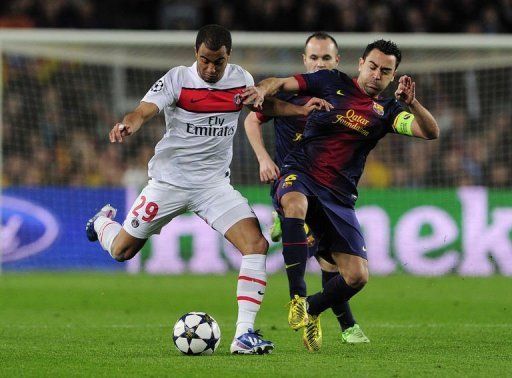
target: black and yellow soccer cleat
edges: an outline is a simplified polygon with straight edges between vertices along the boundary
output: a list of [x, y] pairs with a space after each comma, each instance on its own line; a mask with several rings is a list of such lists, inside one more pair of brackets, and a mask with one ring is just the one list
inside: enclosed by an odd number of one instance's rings
[[312, 315], [308, 314], [308, 322], [304, 328], [303, 335], [303, 342], [308, 351], [313, 352], [317, 351], [321, 348], [322, 342], [322, 332], [320, 320], [320, 315]]

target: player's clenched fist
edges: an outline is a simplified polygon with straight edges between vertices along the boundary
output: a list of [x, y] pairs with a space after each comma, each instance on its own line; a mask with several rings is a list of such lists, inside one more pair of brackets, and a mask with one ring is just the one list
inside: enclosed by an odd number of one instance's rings
[[412, 81], [411, 77], [404, 75], [399, 78], [399, 82], [398, 87], [395, 93], [396, 100], [402, 101], [409, 105], [414, 101], [415, 97], [415, 82]]
[[121, 143], [123, 142], [123, 138], [133, 134], [134, 130], [132, 130], [131, 126], [120, 123], [117, 123], [112, 129], [109, 134], [110, 142], [113, 143], [117, 143], [115, 142]]

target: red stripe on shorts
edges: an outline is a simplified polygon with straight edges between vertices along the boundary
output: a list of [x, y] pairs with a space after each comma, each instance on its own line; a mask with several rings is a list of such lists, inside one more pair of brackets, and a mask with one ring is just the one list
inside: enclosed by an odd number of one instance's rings
[[260, 284], [264, 286], [266, 286], [266, 282], [262, 280], [246, 276], [240, 276], [239, 275], [238, 280], [247, 280], [245, 281], [255, 282]]

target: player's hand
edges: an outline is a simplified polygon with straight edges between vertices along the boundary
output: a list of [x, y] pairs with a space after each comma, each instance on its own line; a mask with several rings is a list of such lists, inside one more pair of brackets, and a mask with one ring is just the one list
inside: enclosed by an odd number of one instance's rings
[[314, 97], [313, 97], [303, 106], [305, 114], [305, 116], [309, 115], [313, 110], [322, 110], [329, 111], [333, 109], [333, 105], [326, 101], [326, 100]]
[[266, 183], [270, 183], [275, 180], [280, 176], [280, 171], [278, 167], [270, 157], [268, 157], [260, 161], [260, 178], [261, 182]]
[[399, 78], [398, 87], [395, 93], [395, 98], [400, 101], [402, 101], [408, 105], [410, 105], [415, 99], [415, 82], [412, 81], [411, 77], [404, 75]]
[[255, 86], [250, 86], [252, 87], [248, 87], [241, 93], [242, 103], [247, 106], [251, 104], [253, 108], [258, 109], [262, 109], [262, 105], [264, 101], [265, 95], [264, 91], [262, 89]]
[[117, 123], [112, 129], [109, 134], [109, 138], [111, 143], [122, 143], [124, 138], [134, 133], [135, 131], [130, 125], [126, 125], [121, 123]]

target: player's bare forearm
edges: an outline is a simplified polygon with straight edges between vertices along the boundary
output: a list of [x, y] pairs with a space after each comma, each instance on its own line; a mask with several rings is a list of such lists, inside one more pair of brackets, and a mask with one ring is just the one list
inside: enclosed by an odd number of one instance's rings
[[268, 116], [307, 116], [309, 113], [308, 109], [302, 106], [295, 105], [291, 103], [283, 101], [273, 97], [268, 97], [262, 106], [262, 113]]
[[279, 169], [274, 162], [268, 153], [265, 147], [262, 134], [262, 123], [253, 111], [246, 118], [244, 122], [244, 127], [251, 146], [258, 160], [260, 167], [260, 180], [263, 182], [268, 183], [276, 179], [279, 175]]
[[415, 98], [409, 105], [409, 109], [411, 113], [416, 117], [412, 125], [412, 129], [413, 135], [421, 138], [428, 139], [438, 139], [440, 132], [437, 122], [431, 113]]
[[262, 123], [257, 117], [255, 112], [249, 113], [244, 122], [244, 126], [247, 137], [252, 148], [259, 162], [260, 161], [269, 155], [264, 145], [262, 133]]
[[131, 112], [125, 115], [121, 123], [117, 123], [112, 129], [109, 134], [110, 143], [122, 143], [124, 138], [131, 135], [140, 129], [142, 125], [158, 113], [158, 107], [154, 104], [145, 102], [141, 102], [138, 107]]
[[323, 99], [312, 97], [307, 103], [302, 106], [295, 105], [291, 103], [283, 101], [273, 97], [270, 97], [263, 103], [261, 112], [266, 115], [271, 116], [299, 116], [306, 117], [314, 110], [322, 110], [329, 111], [333, 109], [333, 107], [330, 103]]
[[264, 93], [265, 97], [274, 96], [277, 92], [282, 91], [284, 92], [295, 93], [299, 91], [299, 86], [297, 81], [294, 77], [282, 78], [271, 77], [263, 80], [257, 84], [257, 87], [261, 89]]
[[279, 91], [294, 93], [299, 92], [299, 83], [295, 77], [279, 78], [272, 77], [263, 80], [256, 86], [252, 86], [247, 88], [240, 94], [244, 105], [251, 105], [257, 109], [260, 109], [266, 98], [273, 96]]

